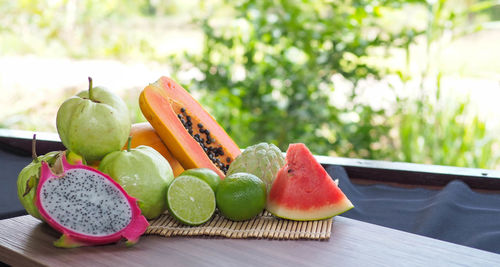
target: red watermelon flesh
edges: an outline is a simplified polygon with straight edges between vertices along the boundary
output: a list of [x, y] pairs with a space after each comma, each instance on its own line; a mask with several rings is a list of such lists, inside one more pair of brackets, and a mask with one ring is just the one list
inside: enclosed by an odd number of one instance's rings
[[267, 205], [267, 210], [278, 217], [295, 220], [319, 220], [332, 217], [342, 213], [354, 207], [350, 201], [340, 189], [329, 175], [304, 144], [299, 143], [290, 145], [287, 151], [286, 158], [286, 163], [279, 171], [274, 181], [268, 196]]

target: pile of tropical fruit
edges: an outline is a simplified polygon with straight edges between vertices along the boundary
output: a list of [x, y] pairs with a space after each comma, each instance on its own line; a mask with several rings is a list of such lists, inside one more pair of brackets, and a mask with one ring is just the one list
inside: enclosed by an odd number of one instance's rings
[[89, 77], [89, 88], [63, 102], [57, 113], [57, 131], [67, 151], [55, 151], [38, 157], [33, 152], [33, 161], [20, 172], [18, 180], [18, 191], [19, 199], [29, 214], [47, 223], [63, 235], [54, 244], [60, 247], [72, 247], [112, 243], [126, 238], [128, 244], [134, 244], [148, 227], [148, 220], [154, 219], [167, 211], [181, 223], [194, 226], [207, 222], [217, 210], [228, 219], [236, 221], [250, 220], [266, 209], [277, 217], [293, 220], [317, 220], [331, 217], [351, 209], [353, 205], [314, 157], [304, 144], [290, 144], [285, 156], [275, 145], [263, 142], [249, 147], [242, 151], [222, 128], [187, 91], [170, 78], [162, 77], [157, 81], [143, 89], [139, 99], [141, 109], [148, 122], [131, 125], [127, 106], [120, 98], [104, 88], [93, 86]]

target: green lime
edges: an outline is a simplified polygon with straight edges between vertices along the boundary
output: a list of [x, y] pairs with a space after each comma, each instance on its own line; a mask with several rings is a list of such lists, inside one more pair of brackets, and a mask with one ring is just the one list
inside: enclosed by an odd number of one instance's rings
[[266, 184], [255, 175], [247, 173], [233, 173], [220, 182], [216, 195], [216, 201], [220, 212], [227, 218], [234, 221], [241, 221], [250, 219], [262, 212], [266, 204]]
[[190, 169], [186, 170], [178, 176], [187, 175], [197, 177], [203, 180], [208, 183], [215, 193], [217, 190], [217, 188], [221, 180], [221, 179], [217, 174], [216, 172], [210, 169], [206, 168], [193, 168], [195, 169]]
[[167, 191], [167, 204], [169, 212], [179, 221], [184, 224], [193, 226], [202, 224], [210, 219], [215, 210], [216, 204], [214, 191], [212, 189], [206, 182], [196, 177], [181, 175], [174, 179]]

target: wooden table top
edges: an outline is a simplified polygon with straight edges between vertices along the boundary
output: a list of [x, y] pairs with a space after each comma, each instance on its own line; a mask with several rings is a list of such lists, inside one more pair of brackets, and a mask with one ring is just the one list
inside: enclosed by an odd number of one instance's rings
[[[46, 225], [30, 216], [23, 216], [0, 221], [0, 261], [15, 266], [191, 266], [396, 266], [500, 266], [500, 254], [492, 253], [371, 224], [339, 216], [335, 217], [330, 241], [295, 241], [250, 239], [242, 240], [219, 238], [143, 236], [137, 245], [128, 249], [123, 243], [105, 246], [70, 249], [60, 249], [53, 246], [52, 242], [58, 238], [59, 234]], [[349, 175], [367, 183], [377, 182], [440, 187], [455, 179], [463, 181], [473, 189], [491, 192], [500, 190], [500, 171], [405, 163], [384, 162], [369, 160], [323, 157], [318, 155], [318, 160], [324, 164], [343, 166]], [[30, 156], [32, 132], [0, 129], [0, 146], [5, 147], [6, 151], [14, 151], [18, 154]], [[64, 149], [55, 133], [44, 136], [38, 133], [37, 149], [41, 155], [51, 151]]]
[[129, 248], [122, 243], [104, 246], [69, 249], [56, 248], [51, 244], [60, 235], [46, 225], [30, 216], [23, 216], [0, 221], [0, 261], [13, 266], [228, 266], [500, 266], [500, 254], [496, 254], [400, 231], [338, 216], [334, 218], [331, 237], [329, 241], [289, 240], [237, 239], [189, 237], [177, 237], [143, 236], [137, 245]]

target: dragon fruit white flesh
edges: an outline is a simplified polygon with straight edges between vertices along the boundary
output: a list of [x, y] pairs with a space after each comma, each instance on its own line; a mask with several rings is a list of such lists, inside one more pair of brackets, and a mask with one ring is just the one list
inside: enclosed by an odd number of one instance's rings
[[127, 245], [134, 244], [145, 231], [148, 226], [146, 218], [142, 215], [135, 198], [130, 197], [119, 184], [112, 180], [109, 176], [90, 167], [80, 164], [71, 165], [63, 155], [62, 160], [63, 169], [61, 174], [54, 174], [46, 162], [42, 162], [40, 180], [37, 188], [35, 204], [43, 218], [56, 230], [64, 234], [53, 244], [59, 247], [73, 247], [114, 243], [123, 238], [127, 239]]

